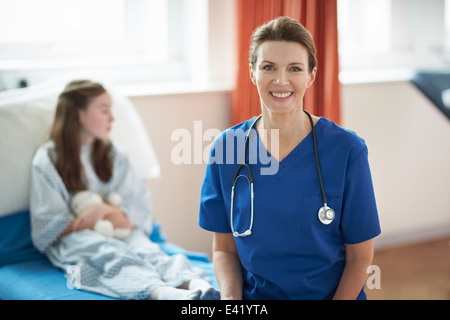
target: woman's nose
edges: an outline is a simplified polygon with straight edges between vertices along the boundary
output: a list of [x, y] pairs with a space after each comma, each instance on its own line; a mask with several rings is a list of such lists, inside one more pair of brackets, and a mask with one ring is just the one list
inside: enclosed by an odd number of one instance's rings
[[278, 71], [275, 76], [274, 83], [278, 85], [287, 85], [289, 82], [286, 72], [282, 71]]

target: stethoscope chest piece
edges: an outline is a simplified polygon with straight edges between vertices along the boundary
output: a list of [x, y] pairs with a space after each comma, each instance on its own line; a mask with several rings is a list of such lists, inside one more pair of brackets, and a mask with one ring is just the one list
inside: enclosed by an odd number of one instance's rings
[[319, 209], [318, 216], [319, 220], [324, 224], [327, 225], [329, 224], [334, 220], [335, 214], [334, 210], [329, 207], [325, 204], [324, 206]]

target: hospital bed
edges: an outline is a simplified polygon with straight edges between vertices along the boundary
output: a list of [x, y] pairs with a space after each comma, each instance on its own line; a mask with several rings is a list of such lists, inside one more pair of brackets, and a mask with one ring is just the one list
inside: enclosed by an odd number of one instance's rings
[[[45, 256], [35, 249], [31, 240], [30, 231], [29, 202], [31, 163], [34, 152], [48, 137], [55, 110], [57, 97], [72, 76], [27, 88], [0, 92], [0, 300], [105, 300], [113, 298], [75, 289], [72, 284], [70, 275], [54, 267]], [[149, 179], [159, 177], [159, 166], [150, 141], [140, 118], [129, 100], [118, 94], [116, 89], [101, 80], [112, 96], [115, 120], [111, 134], [111, 138], [125, 147], [136, 170]], [[159, 244], [162, 250], [170, 255], [178, 253], [185, 254], [190, 260], [192, 265], [206, 271], [210, 276], [212, 285], [218, 287], [213, 271], [212, 264], [207, 255], [203, 253], [191, 252], [169, 242], [161, 230], [161, 225], [155, 222], [150, 239]]]

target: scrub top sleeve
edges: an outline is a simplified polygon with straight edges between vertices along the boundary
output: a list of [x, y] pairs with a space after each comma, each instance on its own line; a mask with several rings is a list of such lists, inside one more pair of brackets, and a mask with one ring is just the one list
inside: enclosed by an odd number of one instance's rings
[[224, 233], [231, 233], [231, 229], [229, 223], [223, 196], [218, 164], [217, 164], [210, 160], [206, 169], [204, 180], [201, 191], [200, 203], [199, 222], [200, 227], [209, 231]]
[[378, 215], [371, 175], [368, 159], [368, 151], [366, 145], [354, 158], [350, 157], [346, 174], [342, 208], [342, 215], [341, 224], [345, 241], [347, 244], [354, 244], [366, 241], [375, 237], [381, 233]]

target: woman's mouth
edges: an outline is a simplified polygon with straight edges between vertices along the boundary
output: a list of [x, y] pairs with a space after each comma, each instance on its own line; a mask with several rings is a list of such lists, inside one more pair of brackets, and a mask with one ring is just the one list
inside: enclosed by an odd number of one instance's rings
[[274, 97], [278, 99], [285, 99], [289, 97], [294, 93], [292, 92], [270, 92], [270, 94]]

